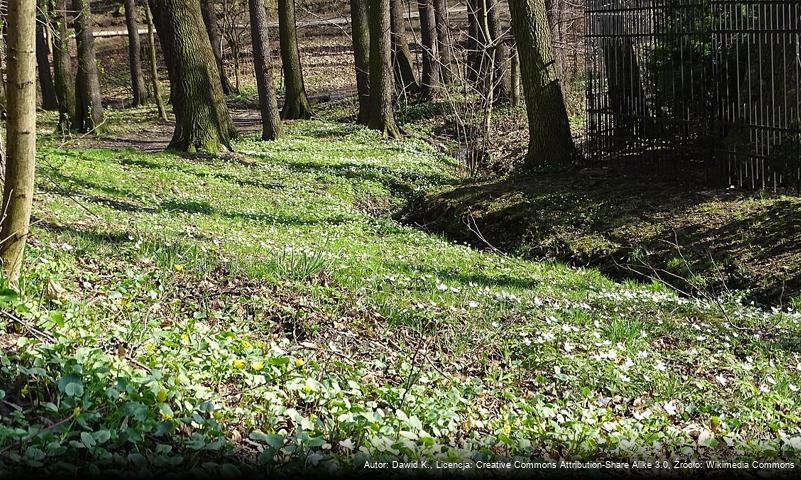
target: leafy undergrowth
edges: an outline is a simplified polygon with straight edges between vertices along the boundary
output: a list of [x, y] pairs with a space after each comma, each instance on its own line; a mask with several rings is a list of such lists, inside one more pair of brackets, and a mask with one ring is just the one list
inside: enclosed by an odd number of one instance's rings
[[624, 177], [607, 171], [587, 171], [503, 179], [435, 189], [419, 199], [405, 214], [408, 220], [457, 239], [485, 247], [487, 242], [499, 249], [530, 259], [548, 259], [597, 268], [609, 275], [658, 279], [686, 293], [740, 291], [749, 299], [765, 304], [801, 306], [801, 201], [798, 197], [738, 190], [712, 190], [696, 185], [686, 185], [645, 177]]
[[0, 366], [0, 469], [36, 468], [61, 472], [190, 470], [204, 474], [283, 470], [360, 468], [366, 459], [399, 458], [723, 458], [798, 459], [801, 452], [799, 314], [783, 312], [766, 313], [726, 301], [708, 303], [683, 299], [657, 284], [616, 283], [591, 270], [514, 259], [474, 250], [396, 223], [389, 217], [421, 190], [456, 183], [454, 163], [420, 141], [384, 142], [372, 133], [351, 126], [313, 121], [290, 124], [288, 138], [268, 145], [248, 136], [238, 142], [236, 155], [197, 159], [127, 150], [66, 149], [42, 139], [35, 218], [21, 295], [4, 290]]

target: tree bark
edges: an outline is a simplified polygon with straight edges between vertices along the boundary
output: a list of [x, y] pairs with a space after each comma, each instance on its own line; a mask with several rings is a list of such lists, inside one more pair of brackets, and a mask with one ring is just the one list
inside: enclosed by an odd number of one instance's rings
[[452, 76], [451, 69], [452, 60], [449, 13], [447, 0], [434, 0], [435, 16], [439, 50], [440, 76], [441, 81], [446, 84], [451, 82]]
[[164, 15], [162, 25], [165, 30], [161, 35], [169, 37], [167, 57], [174, 62], [175, 76], [173, 86], [175, 90], [173, 107], [176, 119], [175, 130], [169, 148], [190, 153], [202, 152], [213, 153], [230, 149], [232, 139], [236, 134], [226, 102], [210, 40], [204, 29], [203, 19], [199, 3], [194, 0], [155, 0], [160, 6], [160, 13]]
[[480, 6], [481, 0], [467, 0], [468, 29], [467, 50], [467, 57], [465, 77], [469, 82], [476, 82], [479, 78], [481, 69], [482, 57], [482, 50], [484, 43], [482, 32], [481, 23], [479, 18], [482, 13]]
[[89, 0], [73, 0], [73, 9], [75, 13], [75, 25], [78, 53], [78, 71], [76, 79], [76, 116], [74, 126], [79, 132], [87, 133], [96, 130], [103, 124], [104, 116], [94, 44], [91, 22], [91, 12]]
[[136, 0], [124, 0], [124, 5], [128, 35], [129, 66], [130, 70], [132, 90], [133, 94], [132, 106], [135, 107], [142, 105], [146, 102], [147, 94], [141, 64], [141, 51], [138, 21], [136, 17]]
[[262, 117], [262, 140], [274, 140], [282, 135], [282, 129], [279, 111], [273, 81], [273, 76], [268, 33], [268, 21], [266, 12], [264, 7], [263, 0], [249, 0], [249, 6], [254, 65]]
[[170, 89], [168, 103], [174, 106], [178, 82], [176, 71], [176, 63], [173, 57], [174, 46], [172, 44], [174, 35], [169, 29], [163, 0], [148, 0], [148, 4], [150, 8], [151, 18], [156, 30], [156, 34], [158, 38], [165, 61], [170, 85]]
[[396, 84], [396, 90], [399, 97], [406, 97], [418, 94], [420, 89], [415, 77], [414, 62], [409, 47], [409, 42], [406, 33], [406, 26], [403, 0], [390, 0], [390, 4], [391, 12], [390, 21], [392, 48], [392, 64], [394, 67], [394, 72]]
[[370, 0], [369, 7], [370, 48], [370, 117], [368, 126], [372, 129], [380, 131], [384, 136], [392, 138], [400, 138], [400, 132], [395, 122], [393, 102], [393, 87], [392, 50], [390, 0]]
[[576, 158], [577, 153], [572, 137], [562, 91], [553, 58], [550, 29], [548, 23], [544, 0], [509, 0], [512, 17], [512, 28], [520, 54], [520, 66], [528, 118], [530, 139], [528, 152], [525, 161], [526, 168], [531, 169], [546, 166], [568, 166]]
[[217, 13], [214, 5], [213, 0], [201, 0], [200, 3], [205, 27], [211, 44], [218, 70], [220, 73], [220, 81], [225, 95], [229, 95], [234, 92], [234, 88], [230, 81], [225, 73], [224, 63], [221, 50], [221, 43], [218, 31]]
[[432, 99], [436, 90], [440, 84], [440, 76], [439, 53], [437, 37], [436, 21], [433, 0], [418, 0], [418, 9], [420, 16], [420, 22], [421, 40], [423, 51], [423, 65], [421, 79], [420, 101], [428, 101]]
[[54, 34], [53, 51], [54, 77], [55, 87], [59, 108], [59, 122], [58, 127], [59, 131], [66, 132], [70, 130], [74, 124], [76, 113], [75, 82], [72, 67], [72, 59], [69, 49], [68, 18], [68, 11], [67, 0], [55, 0], [51, 9], [51, 19]]
[[370, 40], [369, 25], [367, 0], [350, 0], [351, 9], [352, 31], [352, 36], [356, 74], [356, 79], [359, 108], [357, 119], [357, 123], [364, 125], [369, 123], [370, 86], [369, 81], [369, 60]]
[[58, 110], [58, 102], [50, 66], [49, 49], [45, 29], [49, 24], [47, 3], [40, 2], [40, 13], [37, 17], [36, 28], [36, 53], [39, 83], [42, 97], [42, 109], [52, 111]]
[[501, 39], [503, 32], [500, 16], [501, 3], [497, 0], [484, 0], [487, 6], [487, 21], [492, 42], [495, 46], [493, 53], [494, 54], [495, 78], [495, 86], [494, 99], [497, 104], [509, 104], [511, 96], [511, 77], [509, 65], [509, 47], [507, 43]]
[[520, 69], [519, 54], [516, 45], [512, 46], [511, 69], [511, 87], [510, 106], [514, 108], [518, 107], [520, 104]]
[[285, 89], [285, 102], [280, 116], [284, 119], [306, 119], [311, 117], [311, 107], [305, 89], [297, 37], [294, 0], [278, 0], [279, 31], [280, 37], [280, 46], [283, 69]]
[[148, 46], [150, 73], [154, 98], [156, 102], [159, 115], [163, 121], [167, 121], [168, 119], [161, 92], [161, 86], [158, 74], [158, 68], [155, 41], [154, 25], [150, 8], [148, 4], [145, 4], [145, 11], [148, 30]]
[[[3, 56], [4, 49], [3, 46], [3, 39], [1, 34], [0, 36], [0, 120], [4, 119], [6, 115], [6, 83], [5, 79], [2, 74]], [[0, 23], [4, 22], [0, 19]]]
[[25, 244], [28, 237], [34, 189], [36, 146], [36, 59], [35, 55], [36, 33], [36, 0], [18, 0], [9, 2], [7, 14], [9, 23], [8, 34], [9, 57], [8, 62], [8, 108], [7, 145], [8, 157], [6, 163], [3, 197], [3, 211], [5, 215], [0, 230], [0, 253], [6, 278], [12, 287], [16, 287], [19, 281]]

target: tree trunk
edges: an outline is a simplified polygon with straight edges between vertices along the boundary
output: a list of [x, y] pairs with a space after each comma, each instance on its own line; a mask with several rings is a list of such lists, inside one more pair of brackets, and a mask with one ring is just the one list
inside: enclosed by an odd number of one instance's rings
[[423, 101], [428, 101], [432, 99], [436, 90], [440, 84], [440, 74], [439, 55], [435, 13], [433, 4], [433, 0], [418, 0], [418, 9], [420, 16], [421, 41], [423, 50], [423, 66], [422, 70], [420, 100]]
[[17, 0], [9, 2], [7, 12], [9, 24], [8, 35], [9, 58], [8, 63], [8, 103], [9, 115], [7, 129], [8, 158], [6, 162], [3, 204], [4, 217], [0, 231], [0, 253], [6, 278], [12, 287], [16, 287], [19, 281], [25, 244], [28, 236], [33, 197], [36, 149], [36, 59], [35, 55], [36, 33], [36, 0]]
[[441, 81], [446, 84], [451, 82], [452, 77], [451, 70], [452, 59], [449, 16], [447, 0], [434, 0], [435, 16], [437, 32], [439, 52], [440, 74]]
[[487, 21], [491, 40], [495, 46], [493, 53], [494, 55], [495, 77], [495, 87], [494, 98], [496, 103], [501, 104], [509, 104], [511, 96], [511, 78], [509, 64], [509, 47], [507, 43], [501, 39], [503, 32], [500, 16], [501, 3], [497, 0], [485, 0], [487, 7]]
[[161, 92], [161, 86], [158, 74], [158, 69], [154, 31], [154, 25], [151, 12], [148, 4], [145, 4], [145, 8], [146, 20], [148, 28], [148, 46], [150, 74], [153, 92], [160, 118], [166, 122], [168, 119]]
[[5, 79], [2, 74], [3, 56], [4, 50], [3, 39], [1, 34], [0, 37], [0, 120], [4, 119], [6, 115], [6, 83]]
[[285, 89], [285, 102], [280, 116], [284, 119], [306, 119], [311, 117], [311, 107], [305, 89], [297, 37], [295, 14], [295, 0], [278, 0], [279, 31], [280, 37], [280, 46], [283, 69]]
[[409, 47], [409, 42], [406, 33], [406, 26], [403, 0], [390, 0], [391, 13], [390, 20], [391, 25], [392, 59], [396, 84], [396, 89], [399, 97], [407, 97], [411, 95], [416, 95], [419, 91], [419, 86], [416, 81], [414, 69], [414, 62]]
[[76, 117], [73, 127], [80, 132], [86, 133], [97, 130], [104, 121], [104, 116], [94, 44], [91, 22], [91, 12], [89, 0], [73, 0], [73, 9], [75, 13], [75, 26], [78, 54], [78, 70], [76, 80]]
[[392, 42], [390, 24], [390, 0], [370, 0], [369, 7], [370, 47], [370, 109], [369, 128], [380, 131], [385, 136], [392, 138], [400, 138], [400, 133], [394, 118], [393, 97]]
[[158, 38], [165, 61], [170, 85], [170, 92], [168, 102], [174, 106], [178, 82], [176, 71], [176, 63], [173, 58], [173, 54], [174, 48], [172, 44], [174, 34], [170, 32], [164, 5], [162, 0], [148, 0], [148, 4], [150, 8], [151, 18], [156, 30], [156, 34]]
[[76, 113], [75, 82], [72, 67], [72, 59], [69, 48], [68, 19], [68, 11], [67, 0], [55, 0], [51, 9], [51, 21], [54, 33], [53, 52], [54, 76], [55, 87], [59, 108], [59, 121], [58, 128], [62, 133], [70, 130], [74, 124]]
[[221, 49], [221, 43], [218, 31], [217, 13], [214, 5], [213, 0], [201, 0], [200, 3], [205, 27], [210, 41], [220, 77], [221, 84], [225, 95], [229, 95], [235, 91], [225, 72], [224, 64]]
[[260, 102], [263, 132], [262, 136], [263, 140], [274, 140], [282, 135], [281, 121], [273, 81], [273, 77], [268, 34], [268, 21], [266, 12], [264, 7], [263, 0], [249, 0], [249, 5], [254, 67]]
[[175, 82], [172, 86], [175, 90], [173, 107], [176, 119], [175, 130], [169, 148], [190, 153], [200, 152], [215, 153], [224, 150], [230, 149], [232, 139], [236, 134], [226, 102], [212, 48], [208, 35], [204, 30], [203, 19], [199, 3], [194, 0], [155, 0], [161, 7], [161, 12], [164, 16], [162, 23], [164, 30], [161, 35], [170, 37], [167, 57], [174, 62], [175, 74]]
[[359, 105], [359, 111], [357, 119], [357, 123], [364, 125], [369, 123], [370, 86], [369, 81], [369, 61], [370, 39], [367, 0], [350, 0], [352, 25], [352, 35], [356, 73], [357, 90]]
[[141, 64], [141, 51], [138, 21], [136, 17], [136, 0], [124, 0], [124, 5], [128, 35], [129, 64], [133, 97], [132, 106], [136, 107], [144, 104], [146, 100], [147, 94]]
[[562, 91], [553, 59], [550, 29], [548, 23], [544, 0], [509, 0], [512, 17], [512, 28], [520, 54], [520, 67], [527, 110], [530, 136], [528, 152], [526, 158], [526, 168], [531, 169], [544, 166], [568, 166], [576, 158], [577, 153], [572, 137]]
[[514, 108], [518, 107], [520, 104], [520, 69], [519, 54], [516, 45], [512, 46], [511, 71], [511, 87], [510, 106]]
[[37, 15], [36, 30], [36, 53], [39, 83], [42, 97], [42, 109], [52, 111], [58, 110], [58, 101], [56, 95], [50, 63], [49, 54], [49, 48], [46, 35], [46, 28], [49, 24], [48, 17], [48, 9], [46, 3], [41, 3], [41, 14]]
[[480, 21], [481, 10], [480, 6], [481, 0], [467, 0], [468, 28], [466, 73], [467, 80], [471, 82], [475, 82], [479, 79], [480, 75], [482, 59], [482, 51], [484, 43]]

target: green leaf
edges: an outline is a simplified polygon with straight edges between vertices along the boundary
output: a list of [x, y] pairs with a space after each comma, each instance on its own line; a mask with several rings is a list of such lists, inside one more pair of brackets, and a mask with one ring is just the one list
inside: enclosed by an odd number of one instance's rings
[[71, 397], [79, 397], [83, 395], [83, 386], [80, 377], [74, 374], [70, 374], [62, 377], [59, 379], [58, 384], [59, 391]]
[[16, 301], [19, 297], [18, 293], [12, 289], [6, 288], [0, 290], [0, 305], [7, 305], [12, 303]]
[[276, 434], [267, 435], [266, 443], [272, 448], [277, 450], [284, 446], [284, 440], [283, 436]]
[[82, 432], [80, 436], [82, 442], [86, 447], [87, 448], [91, 448], [96, 445], [96, 443], [95, 439], [91, 433], [87, 432]]
[[260, 442], [267, 443], [268, 441], [268, 435], [263, 432], [260, 430], [254, 430], [249, 434], [249, 438], [252, 440]]
[[94, 433], [94, 438], [98, 444], [102, 444], [106, 442], [111, 438], [111, 434], [109, 430], [100, 430]]

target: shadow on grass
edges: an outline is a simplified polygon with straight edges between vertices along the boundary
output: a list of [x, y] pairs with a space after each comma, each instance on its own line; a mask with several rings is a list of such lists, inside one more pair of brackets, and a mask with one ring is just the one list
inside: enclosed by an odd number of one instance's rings
[[693, 183], [685, 184], [645, 177], [627, 177], [604, 171], [581, 171], [532, 177], [516, 177], [463, 185], [417, 199], [403, 214], [403, 220], [482, 248], [487, 248], [477, 232], [495, 247], [533, 259], [552, 259], [578, 266], [593, 266], [616, 278], [642, 278], [654, 276], [656, 272], [676, 288], [720, 292], [729, 289], [750, 289], [753, 300], [779, 304], [801, 293], [801, 199], [742, 191], [712, 190]]

